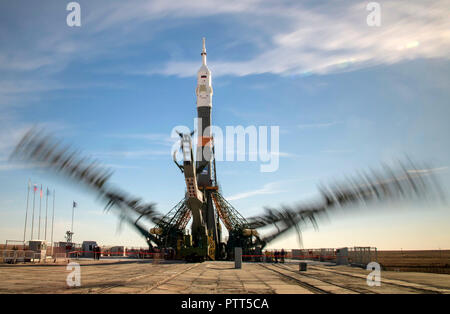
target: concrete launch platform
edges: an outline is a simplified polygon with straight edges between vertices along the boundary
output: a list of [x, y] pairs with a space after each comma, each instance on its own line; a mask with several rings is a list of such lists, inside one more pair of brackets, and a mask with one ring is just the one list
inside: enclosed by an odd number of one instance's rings
[[207, 294], [225, 294], [229, 293], [242, 294], [272, 294], [353, 293], [450, 293], [450, 275], [442, 274], [381, 271], [381, 286], [368, 286], [365, 279], [370, 272], [360, 268], [344, 266], [334, 266], [318, 263], [309, 263], [307, 272], [300, 272], [298, 262], [282, 264], [256, 263], [243, 263], [242, 269], [234, 269], [234, 262], [213, 262], [195, 263], [169, 262], [154, 263], [125, 260], [85, 261], [79, 260], [81, 273], [81, 286], [69, 288], [65, 280], [72, 270], [66, 270], [66, 264], [32, 265], [1, 265], [0, 270], [0, 293], [135, 293], [142, 294], [147, 293], [158, 294], [163, 293], [186, 294], [192, 293]]

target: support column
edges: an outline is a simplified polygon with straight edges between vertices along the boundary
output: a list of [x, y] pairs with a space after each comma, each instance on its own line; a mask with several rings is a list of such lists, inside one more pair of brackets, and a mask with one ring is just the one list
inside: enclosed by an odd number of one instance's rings
[[235, 247], [235, 253], [234, 251], [235, 259], [235, 269], [241, 269], [242, 267], [242, 248], [238, 247]]

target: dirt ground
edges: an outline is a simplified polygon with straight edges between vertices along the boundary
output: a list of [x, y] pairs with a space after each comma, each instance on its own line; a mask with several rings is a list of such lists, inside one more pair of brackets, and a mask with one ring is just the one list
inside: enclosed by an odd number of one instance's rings
[[414, 271], [444, 273], [450, 274], [450, 250], [443, 250], [405, 251], [399, 250], [401, 251], [378, 251], [378, 262], [384, 266], [386, 270]]

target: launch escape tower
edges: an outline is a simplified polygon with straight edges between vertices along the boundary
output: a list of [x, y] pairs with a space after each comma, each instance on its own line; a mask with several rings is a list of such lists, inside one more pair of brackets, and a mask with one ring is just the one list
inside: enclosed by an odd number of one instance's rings
[[[183, 134], [179, 133], [181, 141], [181, 149], [183, 157], [183, 165], [179, 164], [174, 156], [174, 161], [184, 175], [187, 189], [186, 196], [149, 231], [152, 235], [151, 240], [162, 247], [176, 249], [177, 255], [188, 259], [199, 260], [207, 258], [213, 260], [233, 257], [234, 247], [242, 247], [244, 251], [249, 253], [255, 249], [262, 249], [264, 243], [260, 240], [256, 231], [248, 228], [248, 221], [229, 203], [222, 196], [217, 182], [214, 152], [214, 142], [211, 127], [212, 98], [213, 92], [211, 74], [206, 62], [206, 54], [205, 41], [203, 37], [202, 64], [197, 74], [197, 85], [196, 89], [198, 126], [198, 141], [195, 161], [192, 146], [191, 137], [194, 132], [190, 134]], [[226, 228], [229, 234], [227, 243], [222, 242], [222, 229], [220, 219]], [[186, 234], [185, 228], [192, 217], [191, 235]]]

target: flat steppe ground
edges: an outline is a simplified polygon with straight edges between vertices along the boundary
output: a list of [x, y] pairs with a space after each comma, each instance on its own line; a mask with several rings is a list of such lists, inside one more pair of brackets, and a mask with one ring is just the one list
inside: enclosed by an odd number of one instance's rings
[[80, 264], [80, 273], [81, 285], [77, 287], [68, 287], [66, 280], [72, 271], [67, 269], [67, 264], [18, 264], [14, 265], [4, 264], [0, 265], [0, 293], [126, 293], [151, 294], [164, 293], [187, 294], [191, 293], [206, 294], [224, 294], [228, 293], [245, 294], [251, 293], [260, 294], [288, 293], [293, 294], [330, 293], [437, 293], [450, 293], [450, 275], [429, 273], [381, 271], [381, 286], [369, 286], [366, 281], [369, 271], [360, 268], [315, 262], [309, 262], [307, 271], [300, 273], [298, 261], [289, 260], [285, 264], [253, 263], [242, 263], [242, 269], [235, 269], [233, 262], [218, 261], [199, 263], [190, 263], [163, 261], [157, 263], [150, 261], [128, 260], [72, 260]]
[[377, 255], [379, 264], [380, 263], [388, 270], [394, 270], [398, 269], [404, 271], [413, 271], [446, 273], [450, 275], [450, 250], [396, 250], [394, 251], [379, 251]]

